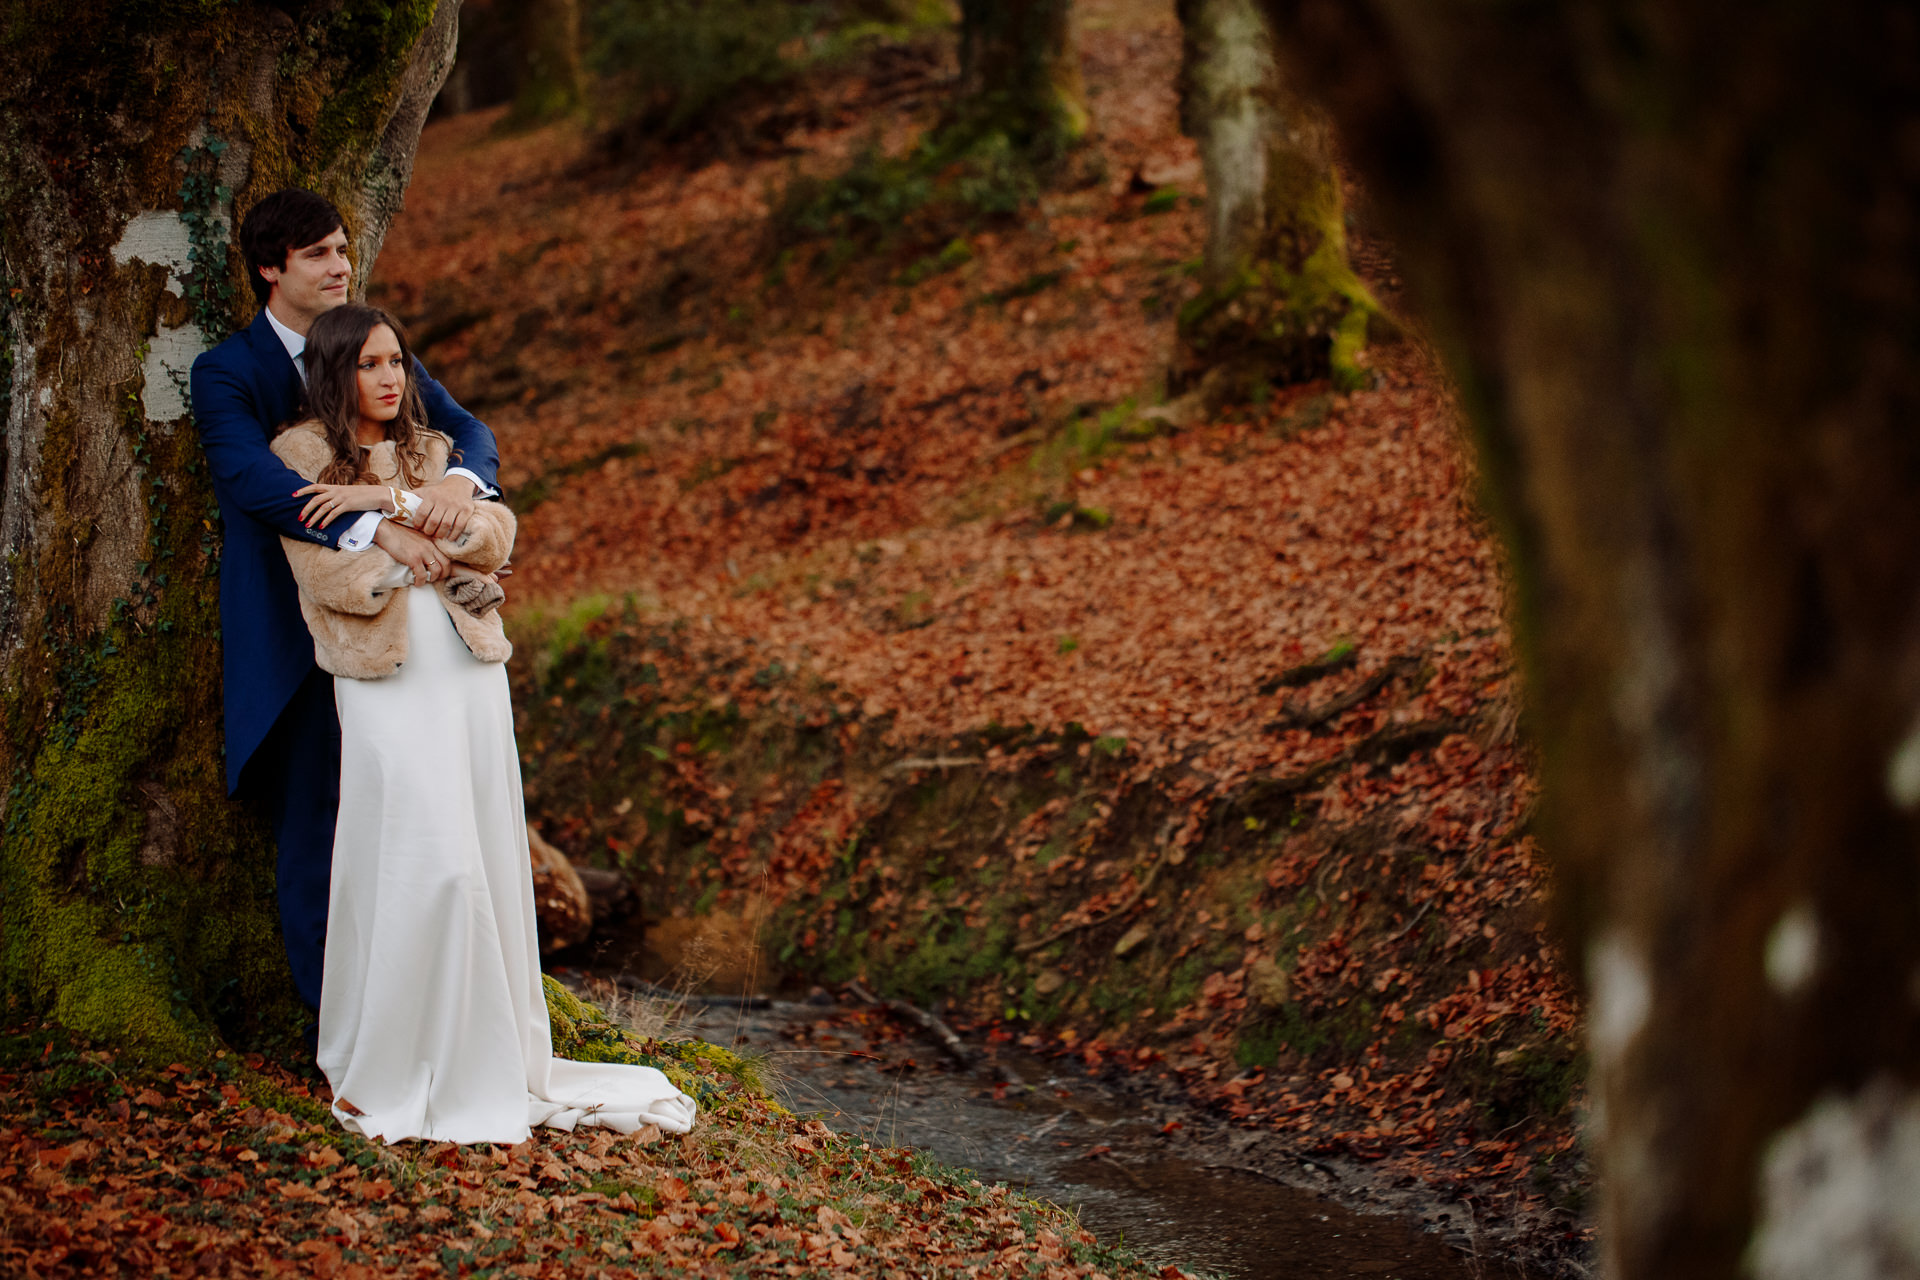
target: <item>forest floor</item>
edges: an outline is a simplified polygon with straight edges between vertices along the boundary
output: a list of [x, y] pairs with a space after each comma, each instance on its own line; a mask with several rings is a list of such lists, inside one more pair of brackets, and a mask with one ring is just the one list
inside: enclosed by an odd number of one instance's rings
[[[1586, 1256], [1578, 1004], [1550, 935], [1498, 562], [1450, 391], [1418, 340], [1372, 351], [1373, 388], [1288, 387], [1245, 409], [1179, 420], [1161, 412], [1174, 325], [1204, 239], [1200, 170], [1174, 111], [1179, 38], [1169, 7], [1101, 0], [1083, 5], [1082, 51], [1098, 136], [1016, 216], [930, 212], [809, 233], [793, 213], [808, 183], [906, 151], [937, 116], [952, 68], [950, 47], [906, 44], [745, 107], [720, 128], [638, 158], [610, 156], [573, 123], [507, 134], [491, 112], [431, 124], [372, 294], [407, 320], [427, 365], [497, 432], [521, 531], [509, 624], [530, 814], [568, 855], [631, 874], [645, 943], [573, 958], [733, 988], [851, 980], [939, 1009], [976, 1043], [1012, 1043], [1165, 1093], [1277, 1149], [1365, 1166], [1415, 1200], [1466, 1203], [1497, 1239], [1537, 1262]], [[1356, 262], [1389, 307], [1400, 300], [1390, 254], [1363, 234]]]
[[140, 1065], [34, 1024], [0, 1030], [0, 1267], [7, 1277], [319, 1277], [324, 1280], [403, 1276], [598, 1277], [907, 1276], [1043, 1275], [1050, 1280], [1178, 1276], [1171, 1267], [1152, 1273], [1121, 1250], [1103, 1249], [1062, 1211], [897, 1150], [873, 1148], [784, 1111], [739, 1075], [690, 1057], [675, 1077], [704, 1104], [701, 1121], [690, 1135], [541, 1130], [520, 1146], [368, 1142], [344, 1131], [329, 1114], [324, 1081], [257, 1056], [225, 1053], [201, 1067]]

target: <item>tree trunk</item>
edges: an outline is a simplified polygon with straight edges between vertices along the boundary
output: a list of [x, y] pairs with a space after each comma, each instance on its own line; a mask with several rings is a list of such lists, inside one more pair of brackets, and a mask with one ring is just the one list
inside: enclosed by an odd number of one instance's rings
[[1198, 142], [1207, 182], [1208, 236], [1199, 295], [1181, 311], [1181, 351], [1173, 375], [1174, 391], [1203, 381], [1210, 401], [1243, 399], [1272, 383], [1296, 382], [1329, 375], [1345, 390], [1364, 385], [1367, 375], [1356, 359], [1380, 310], [1348, 264], [1344, 206], [1329, 123], [1319, 110], [1288, 92], [1275, 62], [1271, 29], [1257, 0], [1178, 0], [1184, 43], [1181, 95], [1183, 129]]
[[511, 118], [516, 124], [529, 124], [554, 118], [578, 110], [586, 100], [586, 89], [582, 55], [580, 0], [517, 0], [517, 43], [522, 60]]
[[1920, 22], [1896, 3], [1506, 6], [1269, 0], [1283, 51], [1336, 115], [1348, 154], [1378, 200], [1460, 385], [1512, 555], [1517, 616], [1547, 793], [1540, 829], [1556, 866], [1568, 942], [1588, 978], [1604, 1268], [1613, 1277], [1896, 1277], [1920, 1271], [1920, 654], [1920, 280], [1915, 279], [1920, 207]]
[[1052, 157], [1085, 135], [1089, 122], [1077, 50], [1072, 39], [1072, 0], [961, 0], [961, 120], [977, 130], [1002, 132], [1016, 148], [1041, 157]]
[[271, 899], [272, 865], [264, 834], [223, 795], [217, 598], [218, 517], [183, 392], [190, 361], [253, 308], [229, 234], [235, 212], [283, 185], [307, 185], [333, 197], [344, 211], [362, 286], [406, 187], [422, 120], [450, 62], [457, 0], [403, 0], [379, 7], [342, 0], [287, 10], [263, 0], [234, 0], [209, 22], [192, 6], [46, 5], [9, 0], [0, 28], [0, 297], [7, 299], [0, 404], [6, 415], [0, 472], [0, 662], [4, 662], [6, 800], [0, 858], [0, 983], [7, 995], [86, 1034], [174, 1055], [206, 1049], [218, 1034], [249, 1036], [293, 1004]]

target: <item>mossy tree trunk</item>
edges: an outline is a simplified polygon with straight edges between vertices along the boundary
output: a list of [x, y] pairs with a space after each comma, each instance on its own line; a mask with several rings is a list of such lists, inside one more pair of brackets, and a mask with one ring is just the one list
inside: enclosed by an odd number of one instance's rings
[[1178, 0], [1184, 39], [1181, 97], [1182, 127], [1199, 144], [1207, 185], [1208, 236], [1199, 293], [1180, 313], [1180, 350], [1173, 377], [1176, 392], [1200, 384], [1214, 401], [1243, 399], [1269, 385], [1329, 376], [1344, 389], [1363, 386], [1367, 375], [1356, 360], [1379, 309], [1348, 263], [1344, 206], [1330, 123], [1319, 110], [1289, 91], [1276, 63], [1271, 28], [1258, 0]]
[[1616, 1278], [1920, 1274], [1920, 590], [1920, 27], [1910, 6], [1895, 3], [1489, 6], [1461, 1], [1269, 0], [1284, 55], [1337, 116], [1345, 148], [1387, 217], [1410, 284], [1434, 323], [1470, 414], [1517, 583], [1516, 612], [1546, 787], [1540, 831], [1555, 865], [1571, 956], [1588, 977], [1605, 1271]]
[[259, 0], [133, 7], [95, 3], [56, 6], [9, 0], [0, 14], [0, 262], [3, 288], [5, 449], [0, 472], [0, 662], [4, 662], [5, 829], [0, 844], [0, 982], [11, 1010], [39, 1010], [84, 1033], [173, 1055], [205, 1049], [219, 1033], [247, 1035], [292, 1003], [271, 896], [271, 859], [261, 832], [224, 797], [217, 598], [218, 521], [183, 390], [193, 356], [253, 311], [228, 232], [236, 211], [285, 184], [304, 184], [331, 195], [345, 212], [362, 282], [402, 198], [422, 120], [450, 62], [457, 0], [335, 0], [288, 9]]
[[1084, 136], [1090, 123], [1077, 50], [1072, 37], [1072, 0], [961, 0], [961, 77], [959, 115], [962, 124], [977, 132], [1000, 132], [1021, 152], [1044, 158], [1053, 157]]

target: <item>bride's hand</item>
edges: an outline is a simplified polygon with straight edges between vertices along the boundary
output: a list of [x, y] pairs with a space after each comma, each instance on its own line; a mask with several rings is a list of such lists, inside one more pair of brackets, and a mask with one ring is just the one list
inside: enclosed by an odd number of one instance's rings
[[299, 517], [303, 524], [309, 527], [327, 528], [342, 513], [385, 510], [392, 504], [392, 489], [383, 485], [329, 485], [315, 483], [294, 492], [293, 497], [310, 497]]

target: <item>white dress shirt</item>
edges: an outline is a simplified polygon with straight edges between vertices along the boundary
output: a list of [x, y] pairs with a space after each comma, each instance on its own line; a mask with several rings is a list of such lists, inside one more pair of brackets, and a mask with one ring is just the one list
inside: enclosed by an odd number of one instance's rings
[[[359, 551], [371, 546], [380, 521], [386, 518], [386, 514], [379, 511], [363, 512], [341, 537], [337, 547], [342, 551]], [[305, 336], [292, 330], [279, 321], [268, 306], [265, 311], [270, 325], [291, 359], [304, 386], [307, 375], [304, 363]], [[477, 497], [494, 498], [499, 491], [487, 485], [474, 473], [463, 467], [449, 467], [446, 475], [465, 477], [474, 485]]]

